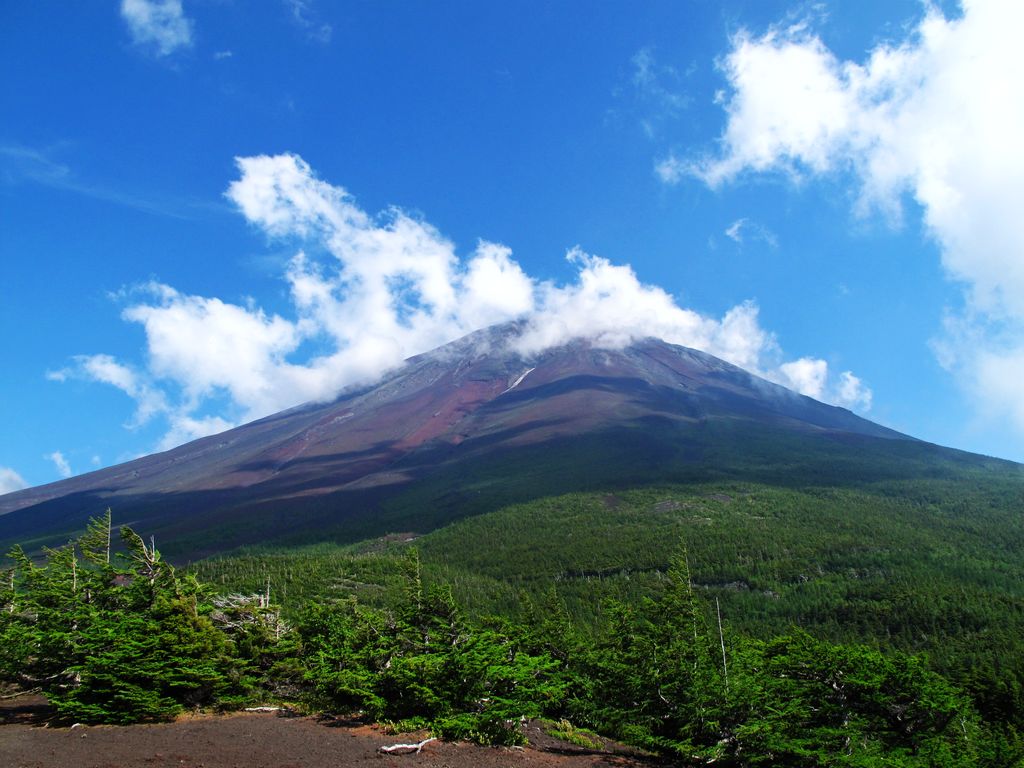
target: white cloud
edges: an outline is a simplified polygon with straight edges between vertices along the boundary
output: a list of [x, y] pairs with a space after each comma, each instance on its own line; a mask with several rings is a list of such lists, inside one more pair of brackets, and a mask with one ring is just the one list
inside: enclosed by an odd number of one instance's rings
[[574, 338], [589, 338], [598, 346], [622, 347], [635, 340], [653, 336], [674, 343], [708, 352], [749, 370], [771, 376], [774, 368], [773, 362], [780, 354], [774, 336], [759, 326], [757, 306], [749, 302], [732, 308], [719, 320], [704, 316], [693, 310], [680, 307], [670, 295], [659, 287], [641, 283], [629, 265], [615, 265], [605, 258], [588, 255], [576, 247], [567, 257], [578, 269], [577, 282], [564, 286], [540, 285], [537, 304], [517, 345], [521, 352], [530, 353], [565, 343]]
[[[933, 4], [903, 42], [878, 44], [862, 62], [839, 59], [805, 24], [772, 28], [762, 36], [740, 31], [721, 66], [730, 84], [722, 99], [728, 118], [718, 154], [689, 161], [670, 155], [655, 170], [667, 184], [695, 175], [714, 188], [749, 173], [776, 173], [795, 180], [826, 174], [851, 173], [859, 180], [858, 215], [878, 211], [898, 222], [904, 197], [910, 196], [922, 209], [927, 232], [939, 245], [946, 274], [963, 286], [966, 310], [955, 324], [972, 326], [937, 341], [943, 363], [971, 389], [984, 409], [1014, 416], [1024, 429], [1024, 389], [1006, 385], [1005, 379], [1024, 357], [1024, 225], [1018, 210], [1024, 193], [1024, 105], [1017, 74], [1024, 65], [1018, 30], [1024, 27], [1024, 5], [1017, 0], [963, 0], [961, 17], [947, 19]], [[971, 344], [956, 343], [970, 335]]]
[[0, 467], [0, 495], [14, 492], [28, 487], [28, 483], [14, 470], [8, 467]]
[[469, 263], [460, 283], [463, 299], [459, 312], [465, 327], [479, 328], [495, 322], [495, 318], [511, 319], [531, 310], [534, 305], [534, 283], [511, 257], [511, 250], [503, 246], [481, 242], [476, 253]]
[[210, 435], [226, 431], [238, 424], [218, 416], [195, 417], [190, 415], [183, 408], [171, 413], [169, 417], [170, 428], [157, 444], [157, 450], [168, 450], [184, 443]]
[[44, 455], [45, 458], [53, 462], [61, 478], [69, 478], [74, 474], [68, 462], [61, 451], [56, 451]]
[[780, 365], [780, 371], [784, 380], [791, 388], [800, 393], [818, 399], [822, 398], [825, 390], [827, 375], [827, 361], [805, 357]]
[[829, 398], [834, 404], [860, 411], [866, 411], [870, 409], [873, 397], [873, 393], [859, 378], [848, 370], [840, 374], [837, 389]]
[[724, 232], [724, 234], [738, 244], [742, 244], [743, 240], [742, 229], [747, 219], [742, 218], [733, 222]]
[[[585, 336], [602, 346], [618, 346], [649, 335], [703, 350], [783, 383], [789, 381], [778, 365], [782, 355], [772, 334], [760, 327], [754, 303], [740, 304], [718, 320], [682, 307], [664, 289], [642, 283], [631, 268], [574, 248], [567, 256], [578, 272], [574, 281], [562, 286], [528, 277], [506, 246], [480, 240], [469, 258], [459, 259], [452, 244], [428, 223], [395, 208], [375, 217], [364, 212], [345, 189], [321, 181], [300, 157], [288, 154], [237, 159], [240, 176], [226, 192], [246, 218], [269, 235], [293, 243], [297, 250], [285, 273], [293, 309], [288, 317], [267, 313], [258, 306], [184, 294], [166, 285], [151, 284], [131, 293], [122, 317], [144, 327], [147, 365], [142, 371], [104, 355], [81, 356], [50, 378], [82, 377], [113, 385], [137, 401], [135, 424], [161, 415], [169, 428], [159, 447], [165, 448], [308, 401], [332, 399], [346, 385], [371, 382], [412, 355], [425, 352], [479, 328], [517, 318], [527, 321], [518, 349], [529, 353]], [[226, 398], [231, 408], [217, 407]]]
[[1024, 322], [1009, 322], [1002, 324], [985, 323], [969, 315], [963, 316], [948, 312], [944, 320], [944, 335], [932, 341], [932, 347], [940, 364], [956, 373], [967, 390], [975, 395], [979, 414], [983, 421], [1004, 421], [1020, 432], [1024, 434], [1024, 396], [1020, 391], [1020, 382], [1024, 380]]
[[663, 183], [673, 184], [677, 183], [687, 176], [691, 170], [691, 166], [674, 155], [670, 155], [655, 164], [655, 173]]
[[153, 51], [156, 56], [167, 56], [179, 49], [191, 46], [193, 22], [184, 15], [181, 0], [121, 0], [121, 14], [129, 29], [134, 43]]
[[830, 380], [827, 361], [821, 359], [804, 357], [797, 360], [781, 364], [778, 371], [778, 376], [773, 378], [780, 383], [804, 395], [850, 409], [865, 412], [870, 409], [872, 401], [872, 393], [859, 378], [849, 371], [842, 372], [835, 381]]
[[733, 42], [734, 47], [724, 66], [734, 92], [726, 106], [729, 122], [722, 140], [725, 151], [722, 157], [699, 162], [689, 169], [714, 186], [730, 179], [743, 170], [762, 171], [775, 168], [798, 174], [801, 165], [818, 172], [829, 169], [833, 161], [835, 148], [845, 139], [854, 124], [859, 102], [846, 86], [841, 67], [818, 39], [810, 35], [805, 27], [798, 25], [784, 30], [772, 29], [763, 38], [754, 39], [742, 31]]
[[168, 411], [168, 405], [162, 392], [147, 382], [145, 374], [140, 374], [131, 368], [116, 361], [112, 356], [104, 354], [75, 356], [72, 360], [74, 364], [61, 370], [47, 372], [47, 378], [56, 381], [64, 381], [70, 378], [82, 378], [112, 385], [124, 392], [136, 401], [137, 408], [129, 426], [137, 426], [146, 423], [154, 416]]
[[150, 372], [154, 377], [174, 379], [182, 386], [187, 403], [198, 403], [222, 387], [235, 402], [246, 404], [253, 415], [263, 415], [277, 406], [275, 374], [286, 367], [284, 356], [296, 348], [302, 338], [294, 324], [278, 316], [267, 317], [262, 311], [223, 302], [219, 299], [182, 295], [166, 286], [160, 286], [160, 298], [152, 304], [138, 304], [125, 309], [124, 318], [142, 325], [146, 332]]
[[761, 241], [773, 249], [778, 248], [778, 239], [774, 233], [761, 225], [746, 218], [741, 218], [736, 220], [726, 228], [723, 234], [738, 245], [742, 245], [746, 241]]

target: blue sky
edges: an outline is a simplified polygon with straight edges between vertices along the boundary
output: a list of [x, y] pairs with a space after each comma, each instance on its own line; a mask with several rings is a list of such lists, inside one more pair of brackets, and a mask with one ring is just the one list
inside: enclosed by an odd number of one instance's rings
[[0, 6], [0, 341], [5, 372], [0, 380], [0, 491], [43, 483], [120, 462], [375, 377], [401, 359], [491, 322], [527, 315], [534, 349], [584, 332], [609, 345], [650, 333], [711, 351], [770, 378], [926, 440], [1022, 461], [1024, 453], [1024, 238], [1017, 209], [1024, 196], [1024, 97], [1014, 80], [1022, 9], [1009, 0], [923, 5], [918, 2], [660, 2], [444, 3], [204, 0], [67, 3], [41, 0]]

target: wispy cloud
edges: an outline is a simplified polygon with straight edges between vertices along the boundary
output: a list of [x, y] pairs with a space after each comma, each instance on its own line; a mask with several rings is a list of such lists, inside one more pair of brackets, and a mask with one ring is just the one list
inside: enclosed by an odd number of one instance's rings
[[147, 423], [154, 415], [168, 412], [169, 408], [164, 394], [148, 382], [146, 375], [116, 361], [112, 356], [101, 354], [74, 357], [70, 366], [46, 374], [48, 379], [54, 381], [65, 381], [71, 378], [81, 378], [111, 385], [125, 393], [137, 403], [136, 411], [128, 426], [135, 427]]
[[903, 199], [910, 196], [923, 212], [926, 231], [939, 244], [944, 271], [963, 288], [964, 310], [948, 314], [945, 334], [934, 342], [940, 360], [974, 394], [980, 409], [994, 416], [1010, 416], [1024, 433], [1024, 389], [1014, 385], [1024, 377], [1024, 226], [1019, 210], [1024, 194], [1024, 107], [1015, 75], [1024, 65], [1018, 32], [1024, 25], [1024, 5], [1016, 0], [975, 0], [963, 3], [962, 16], [947, 19], [935, 4], [927, 4], [924, 17], [902, 42], [880, 44], [861, 62], [837, 58], [807, 23], [785, 23], [757, 36], [746, 30], [737, 34], [721, 66], [730, 86], [720, 99], [728, 118], [717, 153], [701, 157], [667, 156], [655, 169], [664, 182], [675, 183], [690, 175], [715, 188], [749, 174], [772, 174], [796, 180], [835, 174], [852, 174], [859, 187], [856, 214], [879, 212], [895, 224], [901, 219]]
[[28, 485], [24, 479], [14, 470], [8, 467], [0, 467], [0, 495], [9, 493], [26, 488]]
[[681, 87], [684, 77], [676, 68], [656, 62], [652, 47], [643, 47], [631, 58], [633, 68], [632, 77], [633, 85], [644, 96], [668, 111], [676, 113], [688, 107], [692, 100], [687, 94], [683, 93]]
[[315, 7], [313, 0], [284, 0], [285, 5], [294, 24], [304, 31], [306, 35], [310, 40], [324, 44], [330, 43], [333, 35], [333, 29], [331, 25], [321, 20], [319, 13]]
[[742, 228], [746, 223], [746, 219], [738, 219], [731, 224], [724, 232], [724, 234], [738, 244], [742, 244], [743, 240]]
[[15, 144], [0, 145], [0, 159], [3, 163], [2, 168], [4, 182], [11, 184], [26, 180], [48, 186], [64, 188], [74, 184], [71, 178], [72, 174], [68, 166], [53, 159], [49, 152]]
[[738, 245], [751, 241], [761, 241], [773, 249], [778, 248], [778, 239], [774, 232], [761, 225], [746, 218], [741, 218], [736, 220], [726, 228], [723, 234]]
[[[504, 245], [481, 240], [468, 257], [458, 257], [454, 245], [430, 224], [395, 207], [375, 216], [365, 212], [345, 189], [320, 180], [306, 162], [294, 154], [238, 158], [239, 175], [226, 194], [252, 225], [295, 249], [283, 275], [292, 301], [288, 316], [269, 313], [255, 304], [238, 305], [218, 298], [184, 294], [167, 285], [151, 284], [127, 296], [123, 319], [142, 326], [146, 334], [145, 365], [137, 368], [107, 355], [81, 356], [50, 377], [60, 379], [75, 376], [113, 385], [137, 401], [135, 423], [159, 417], [169, 424], [162, 448], [308, 401], [330, 399], [346, 385], [371, 382], [406, 359], [483, 327], [518, 317], [526, 321], [519, 349], [531, 353], [582, 336], [609, 348], [651, 335], [700, 349], [787, 384], [793, 380], [780, 365], [784, 358], [773, 334], [760, 326], [756, 304], [744, 302], [718, 319], [681, 306], [662, 288], [642, 283], [631, 268], [572, 248], [567, 257], [576, 270], [576, 279], [562, 286], [528, 276]], [[827, 397], [838, 389], [825, 386], [817, 394]], [[818, 361], [823, 377], [828, 379], [827, 362]], [[319, 352], [304, 354], [310, 340]]]
[[39, 149], [17, 144], [0, 144], [0, 183], [7, 186], [30, 183], [75, 194], [157, 215], [180, 219], [190, 219], [200, 208], [210, 208], [209, 204], [185, 200], [164, 199], [131, 193], [103, 183], [92, 182], [79, 177], [71, 166], [57, 159], [62, 148]]
[[61, 478], [69, 478], [74, 474], [68, 462], [61, 451], [55, 451], [43, 456], [52, 462]]
[[[644, 47], [637, 51], [630, 61], [631, 69], [630, 80], [633, 103], [632, 110], [636, 115], [641, 128], [648, 138], [654, 138], [660, 131], [662, 124], [676, 117], [691, 104], [691, 98], [683, 89], [685, 75], [673, 67], [656, 61], [653, 47]], [[625, 94], [619, 89], [620, 96]]]
[[673, 154], [670, 154], [655, 163], [654, 169], [655, 173], [661, 181], [667, 184], [675, 184], [690, 175], [690, 164]]
[[130, 33], [135, 44], [159, 57], [166, 57], [181, 49], [190, 47], [192, 43], [193, 22], [184, 15], [181, 0], [121, 0], [121, 15], [128, 27]]

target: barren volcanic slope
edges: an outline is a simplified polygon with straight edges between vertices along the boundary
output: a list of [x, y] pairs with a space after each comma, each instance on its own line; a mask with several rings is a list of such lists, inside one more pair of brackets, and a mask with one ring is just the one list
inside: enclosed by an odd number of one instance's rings
[[109, 505], [116, 521], [155, 535], [163, 551], [180, 557], [205, 555], [244, 543], [325, 538], [349, 541], [394, 530], [424, 531], [455, 518], [517, 500], [571, 490], [726, 477], [784, 482], [808, 479], [854, 481], [868, 474], [936, 472], [936, 466], [985, 460], [915, 441], [840, 409], [800, 396], [708, 355], [649, 338], [619, 350], [601, 349], [581, 340], [528, 357], [511, 351], [521, 327], [511, 323], [482, 331], [410, 360], [375, 386], [344, 393], [331, 403], [305, 405], [156, 455], [0, 498], [0, 544], [60, 542]]

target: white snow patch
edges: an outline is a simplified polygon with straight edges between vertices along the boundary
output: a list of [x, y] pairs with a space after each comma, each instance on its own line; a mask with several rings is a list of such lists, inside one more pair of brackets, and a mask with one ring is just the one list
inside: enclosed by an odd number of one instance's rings
[[504, 394], [516, 388], [535, 368], [535, 367], [527, 370], [516, 379], [514, 383], [505, 390], [502, 394]]

